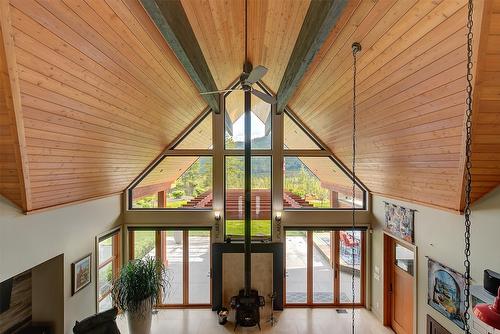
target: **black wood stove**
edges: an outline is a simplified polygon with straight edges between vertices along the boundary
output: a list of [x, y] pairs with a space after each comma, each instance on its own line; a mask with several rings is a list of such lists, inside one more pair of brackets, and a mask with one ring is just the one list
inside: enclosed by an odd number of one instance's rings
[[[251, 289], [251, 92], [247, 89], [244, 94], [245, 114], [244, 112], [245, 135], [245, 227], [244, 250], [244, 263], [245, 273], [244, 288], [239, 291], [238, 295], [232, 297], [231, 302], [231, 307], [235, 309], [236, 313], [235, 320], [235, 331], [238, 326], [247, 327], [260, 326], [260, 313], [259, 308], [264, 306], [265, 302], [264, 297], [260, 296], [257, 290]], [[246, 63], [244, 67], [244, 73], [249, 73], [252, 69], [250, 64]]]

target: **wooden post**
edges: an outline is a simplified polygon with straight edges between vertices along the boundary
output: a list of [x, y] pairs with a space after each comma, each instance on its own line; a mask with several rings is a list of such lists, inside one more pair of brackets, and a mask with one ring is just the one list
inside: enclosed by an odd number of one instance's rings
[[167, 203], [167, 197], [166, 190], [162, 190], [164, 191], [159, 191], [157, 194], [158, 208], [165, 208]]
[[330, 191], [330, 202], [331, 208], [338, 208], [339, 206], [339, 197], [338, 192], [331, 190]]

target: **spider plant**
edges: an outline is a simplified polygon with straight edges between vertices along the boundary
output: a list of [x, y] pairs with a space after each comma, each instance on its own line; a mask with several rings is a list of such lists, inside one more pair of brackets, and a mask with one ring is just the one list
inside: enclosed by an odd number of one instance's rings
[[119, 276], [114, 282], [112, 290], [112, 294], [114, 302], [118, 308], [125, 312], [146, 315], [151, 312], [152, 307], [166, 291], [170, 286], [170, 279], [169, 274], [164, 265], [161, 261], [150, 257], [144, 257], [146, 258], [133, 260], [127, 263], [121, 270]]

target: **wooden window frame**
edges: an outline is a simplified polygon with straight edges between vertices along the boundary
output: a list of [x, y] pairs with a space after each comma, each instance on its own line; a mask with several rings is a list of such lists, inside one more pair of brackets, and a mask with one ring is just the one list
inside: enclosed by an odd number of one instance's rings
[[[99, 303], [111, 294], [112, 290], [112, 287], [104, 294], [101, 296], [99, 286], [99, 270], [112, 263], [112, 279], [114, 280], [118, 278], [119, 274], [122, 264], [122, 231], [121, 227], [118, 227], [102, 234], [96, 237], [96, 259], [95, 263], [96, 269], [96, 312], [99, 312]], [[108, 239], [111, 238], [112, 244], [112, 252], [111, 256], [102, 263], [100, 263], [100, 259], [99, 246], [100, 242]]]
[[[156, 258], [160, 258], [165, 252], [166, 243], [164, 231], [182, 231], [183, 249], [183, 279], [182, 283], [183, 295], [183, 302], [174, 304], [162, 304], [163, 296], [159, 297], [155, 306], [156, 308], [160, 309], [179, 308], [177, 309], [187, 308], [211, 308], [212, 304], [212, 275], [211, 277], [212, 268], [211, 247], [213, 240], [212, 230], [208, 227], [178, 227], [155, 227], [139, 228], [140, 230], [155, 231], [155, 254]], [[209, 250], [210, 268], [210, 292], [209, 303], [189, 303], [189, 231], [201, 230], [209, 232], [210, 244]], [[129, 260], [134, 260], [134, 241], [135, 239], [134, 232], [139, 229], [133, 227], [128, 229], [129, 251]]]
[[[328, 228], [324, 227], [312, 228], [294, 228], [285, 228], [284, 252], [283, 256], [284, 270], [284, 279], [283, 306], [289, 308], [302, 308], [306, 307], [311, 308], [353, 307], [358, 308], [366, 307], [366, 259], [367, 253], [366, 238], [367, 230], [357, 230], [361, 232], [361, 263], [360, 302], [358, 303], [344, 302], [340, 302], [340, 246], [340, 231], [349, 231], [349, 227], [341, 228]], [[286, 298], [286, 230], [292, 230], [307, 231], [307, 249], [307, 303], [287, 303]], [[332, 303], [313, 303], [313, 281], [314, 277], [313, 270], [313, 233], [316, 231], [328, 231], [332, 232], [334, 244], [331, 248], [334, 270], [334, 277], [333, 281], [334, 289], [334, 299]]]

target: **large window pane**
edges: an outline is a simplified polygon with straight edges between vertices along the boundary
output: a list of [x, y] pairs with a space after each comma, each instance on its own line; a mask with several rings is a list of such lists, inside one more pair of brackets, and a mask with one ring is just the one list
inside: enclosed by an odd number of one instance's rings
[[[352, 208], [352, 181], [329, 157], [285, 157], [284, 172], [284, 208], [291, 208], [314, 209], [323, 208]], [[362, 208], [364, 205], [364, 193], [358, 186], [356, 188], [355, 208]]]
[[284, 113], [284, 149], [288, 149], [321, 150], [321, 147], [313, 140], [311, 138], [291, 117]]
[[[226, 108], [225, 133], [225, 149], [244, 149], [245, 126], [244, 125], [244, 91], [234, 91], [227, 95], [225, 99]], [[251, 137], [252, 141], [251, 145], [252, 149], [271, 149], [271, 132], [272, 128], [271, 115], [271, 105], [252, 95], [251, 98], [251, 118], [252, 132]], [[259, 86], [254, 84], [255, 89], [260, 90]]]
[[162, 261], [167, 269], [170, 285], [163, 299], [163, 304], [182, 304], [183, 302], [183, 245], [183, 230], [176, 230], [170, 231], [161, 231], [161, 238], [163, 253], [161, 256]]
[[189, 243], [188, 247], [189, 251], [189, 304], [210, 304], [210, 231], [189, 231]]
[[314, 231], [313, 234], [313, 256], [312, 258], [313, 262], [312, 266], [313, 272], [313, 303], [334, 303], [334, 292], [333, 288], [334, 284], [334, 260], [332, 256], [333, 238], [333, 232], [329, 231]]
[[[252, 237], [261, 238], [269, 238], [271, 234], [271, 157], [265, 156], [255, 156], [251, 158], [251, 205], [252, 209], [251, 214], [252, 219], [251, 224], [251, 229]], [[244, 238], [245, 209], [244, 178], [244, 156], [226, 156], [225, 173], [226, 188], [225, 201], [226, 236], [233, 238]]]
[[361, 231], [340, 231], [339, 245], [340, 259], [339, 267], [340, 269], [340, 303], [352, 303], [352, 275], [354, 270], [355, 303], [359, 303], [361, 300], [361, 282], [362, 246]]
[[134, 247], [133, 246], [134, 252], [134, 259], [142, 259], [146, 257], [150, 257], [154, 258], [156, 255], [156, 242], [155, 231], [134, 231]]
[[212, 132], [212, 113], [209, 113], [190, 133], [179, 143], [175, 146], [175, 149], [213, 149]]
[[286, 290], [286, 304], [294, 304], [307, 303], [307, 235], [308, 231], [286, 231]]
[[186, 156], [167, 156], [131, 191], [132, 201], [132, 208], [159, 208], [182, 209], [204, 209], [212, 207], [212, 157]]

